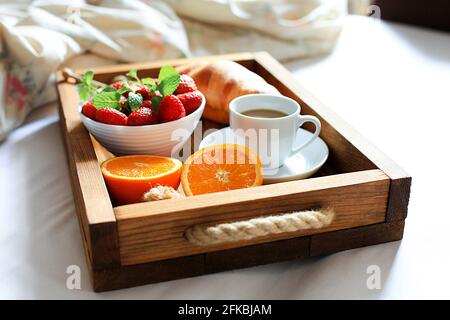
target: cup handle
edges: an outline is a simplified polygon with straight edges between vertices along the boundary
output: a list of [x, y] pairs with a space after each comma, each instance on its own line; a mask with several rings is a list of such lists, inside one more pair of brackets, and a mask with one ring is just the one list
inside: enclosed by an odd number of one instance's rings
[[311, 143], [319, 136], [321, 129], [321, 125], [320, 121], [317, 117], [308, 115], [298, 115], [298, 128], [302, 126], [304, 123], [308, 122], [312, 122], [315, 126], [315, 131], [312, 137], [306, 142], [300, 146], [296, 147], [293, 147], [291, 153], [296, 153], [307, 146]]

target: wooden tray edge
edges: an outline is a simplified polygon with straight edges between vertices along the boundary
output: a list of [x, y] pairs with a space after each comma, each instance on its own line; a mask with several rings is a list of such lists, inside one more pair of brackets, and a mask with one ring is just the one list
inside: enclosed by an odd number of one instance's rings
[[232, 249], [148, 263], [94, 271], [92, 273], [93, 287], [94, 291], [99, 292], [114, 290], [160, 282], [174, 280], [242, 268], [321, 255], [393, 241], [402, 240], [405, 221], [396, 221], [376, 224], [344, 230], [335, 231], [315, 236], [309, 236]]

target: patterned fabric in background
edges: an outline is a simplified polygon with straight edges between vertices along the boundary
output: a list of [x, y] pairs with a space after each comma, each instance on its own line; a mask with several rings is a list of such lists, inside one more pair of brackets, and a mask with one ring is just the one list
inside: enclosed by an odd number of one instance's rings
[[29, 112], [35, 108], [55, 100], [54, 73], [61, 66], [80, 67], [90, 67], [118, 63], [144, 61], [244, 51], [268, 51], [277, 58], [282, 60], [326, 53], [332, 49], [342, 29], [342, 18], [346, 12], [346, 0], [169, 0], [165, 1], [137, 0], [92, 0], [88, 1], [74, 0], [41, 0], [12, 2], [8, 0], [0, 3], [0, 142], [13, 129], [22, 123]]

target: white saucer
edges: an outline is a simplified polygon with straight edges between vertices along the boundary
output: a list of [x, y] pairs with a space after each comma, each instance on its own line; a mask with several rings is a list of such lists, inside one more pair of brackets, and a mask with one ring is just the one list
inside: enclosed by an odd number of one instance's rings
[[[324, 141], [319, 137], [305, 148], [289, 157], [285, 162], [284, 165], [277, 169], [264, 170], [264, 184], [288, 181], [308, 178], [318, 171], [328, 158], [329, 152], [328, 148]], [[233, 143], [238, 143], [242, 139], [234, 134], [232, 130], [228, 127], [227, 127], [210, 134], [202, 140], [199, 147], [200, 149], [214, 144]], [[295, 145], [301, 145], [309, 139], [313, 135], [310, 132], [300, 128], [297, 133]]]

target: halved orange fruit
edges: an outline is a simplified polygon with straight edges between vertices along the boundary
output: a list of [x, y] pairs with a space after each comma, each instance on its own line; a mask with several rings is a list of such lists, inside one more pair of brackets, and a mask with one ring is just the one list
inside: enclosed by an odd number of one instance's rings
[[142, 196], [153, 187], [160, 185], [166, 186], [170, 186], [177, 190], [180, 183], [180, 178], [182, 163], [176, 159], [166, 157], [147, 155], [130, 155], [111, 158], [102, 163], [101, 168], [108, 190], [113, 200], [116, 205], [122, 205], [140, 202], [144, 201]]
[[184, 193], [188, 196], [238, 189], [252, 187], [261, 185], [263, 180], [262, 166], [258, 155], [247, 147], [235, 144], [223, 144], [219, 145], [214, 145], [201, 149], [189, 157], [186, 161], [183, 166], [181, 177], [181, 181]]

